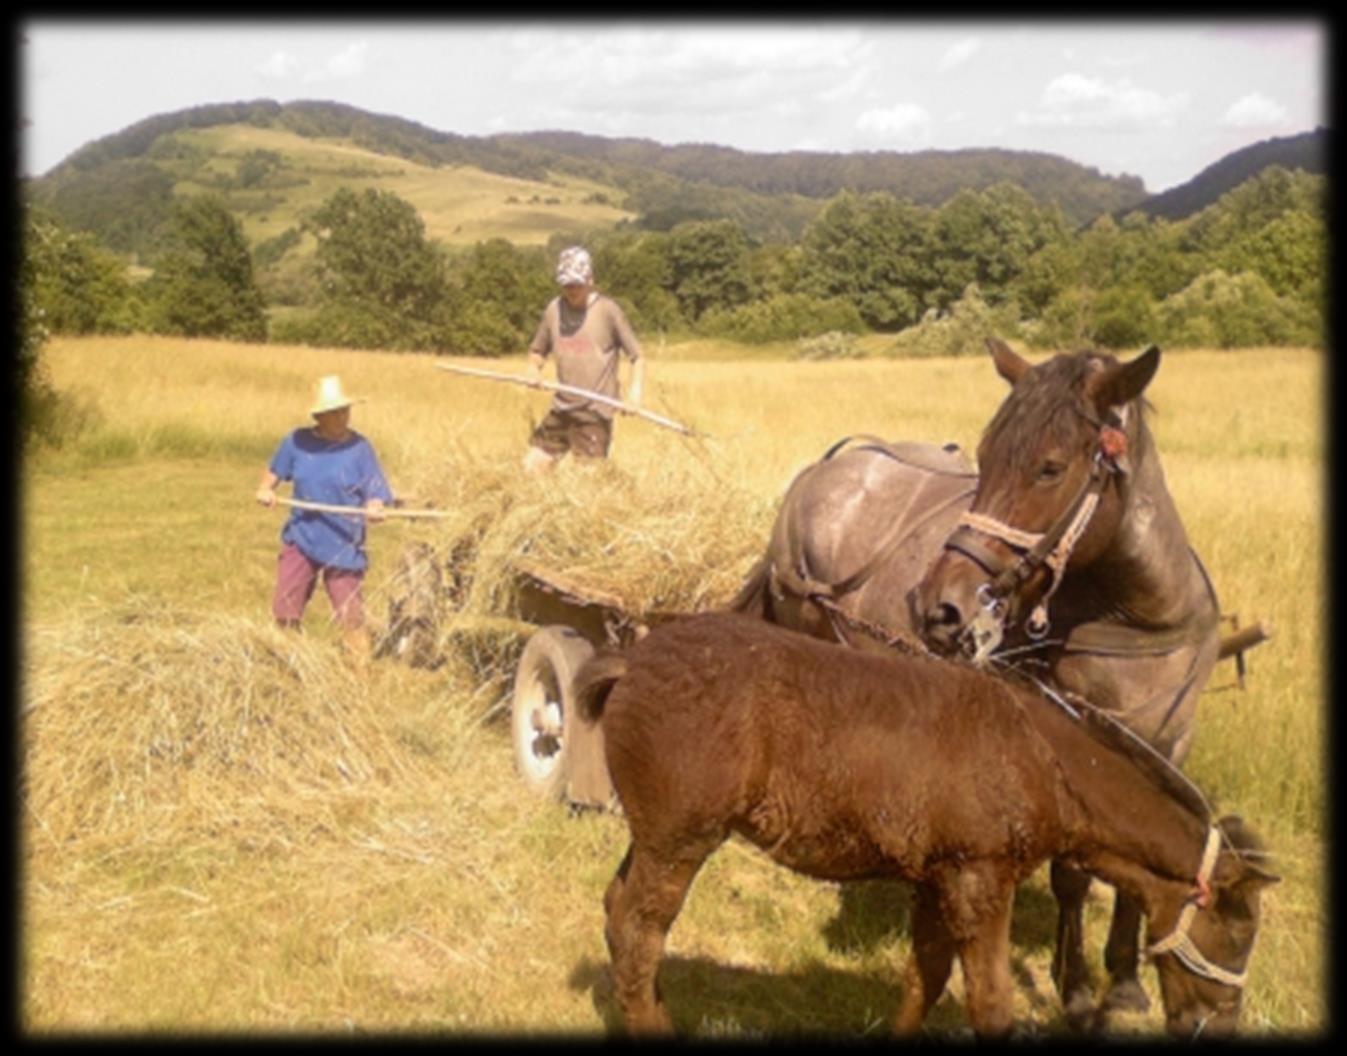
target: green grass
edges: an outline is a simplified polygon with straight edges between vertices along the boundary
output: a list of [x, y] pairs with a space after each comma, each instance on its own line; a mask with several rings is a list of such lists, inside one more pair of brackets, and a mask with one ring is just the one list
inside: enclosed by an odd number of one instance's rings
[[[25, 464], [22, 497], [24, 724], [20, 1022], [28, 1033], [118, 1030], [600, 1034], [615, 1022], [599, 900], [626, 843], [620, 817], [568, 812], [530, 798], [512, 769], [508, 727], [500, 713], [519, 643], [509, 632], [458, 632], [450, 662], [432, 673], [377, 662], [364, 682], [344, 668], [322, 594], [313, 600], [301, 640], [279, 637], [267, 614], [282, 515], [251, 500], [263, 464], [284, 431], [301, 423], [313, 377], [335, 371], [360, 396], [352, 424], [373, 438], [397, 489], [480, 519], [487, 546], [561, 546], [580, 563], [599, 547], [612, 590], [723, 600], [760, 547], [790, 475], [846, 432], [959, 441], [971, 450], [1005, 389], [985, 359], [816, 363], [730, 358], [727, 345], [651, 349], [649, 406], [714, 433], [704, 445], [622, 420], [609, 474], [561, 473], [542, 491], [514, 472], [538, 395], [443, 374], [424, 357], [130, 338], [52, 342], [46, 363], [55, 384], [94, 407], [83, 432]], [[1221, 808], [1242, 812], [1269, 841], [1284, 881], [1268, 892], [1243, 1023], [1254, 1036], [1322, 1033], [1331, 1021], [1326, 996], [1324, 649], [1322, 357], [1311, 352], [1168, 353], [1150, 393], [1167, 479], [1228, 612], [1273, 623], [1276, 637], [1250, 654], [1248, 689], [1232, 689], [1233, 665], [1223, 663], [1204, 697], [1189, 771]], [[907, 950], [907, 893], [894, 885], [827, 886], [793, 875], [734, 843], [705, 866], [671, 935], [664, 985], [677, 1024], [703, 1038], [884, 1033]], [[1013, 931], [1017, 1017], [1045, 1035], [1064, 1030], [1047, 972], [1054, 912], [1042, 870], [1019, 891]], [[368, 611], [383, 621], [400, 548], [443, 529], [407, 520], [372, 529]], [[937, 1034], [965, 1026], [958, 978], [928, 1023]], [[1101, 948], [1111, 899], [1098, 887], [1087, 908], [1089, 948]], [[1160, 1026], [1157, 1012], [1124, 1021], [1123, 1030], [1152, 1036]]]

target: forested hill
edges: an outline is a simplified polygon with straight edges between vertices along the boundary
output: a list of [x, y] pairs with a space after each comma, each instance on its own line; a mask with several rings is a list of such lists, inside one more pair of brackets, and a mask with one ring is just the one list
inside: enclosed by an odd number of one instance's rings
[[574, 174], [618, 187], [631, 196], [631, 208], [648, 216], [650, 227], [666, 227], [681, 220], [722, 211], [716, 194], [752, 195], [761, 210], [762, 200], [827, 199], [841, 190], [882, 191], [924, 205], [939, 205], [963, 189], [983, 189], [1002, 180], [1018, 184], [1040, 203], [1058, 203], [1070, 221], [1082, 225], [1098, 216], [1133, 206], [1145, 199], [1145, 188], [1137, 177], [1106, 177], [1094, 169], [1052, 155], [991, 149], [981, 150], [833, 154], [810, 152], [759, 154], [708, 145], [663, 146], [651, 141], [548, 132], [473, 137], [435, 130], [413, 121], [332, 102], [261, 100], [208, 105], [157, 115], [82, 147], [43, 179], [58, 182], [76, 170], [86, 175], [104, 165], [147, 158], [158, 138], [179, 130], [241, 123], [286, 129], [306, 137], [346, 138], [363, 148], [426, 164], [463, 164], [510, 176], [541, 180], [549, 170]]
[[[1288, 170], [1299, 169], [1312, 174], [1326, 174], [1329, 130], [1321, 128], [1294, 136], [1265, 140], [1230, 154], [1205, 169], [1191, 180], [1149, 199], [1133, 208], [1149, 216], [1177, 220], [1191, 216], [1213, 204], [1225, 194], [1270, 166], [1279, 166]], [[1113, 214], [1120, 218], [1125, 209]]]
[[938, 206], [962, 189], [982, 190], [1002, 180], [1015, 183], [1040, 202], [1057, 202], [1069, 218], [1082, 223], [1101, 214], [1131, 207], [1145, 198], [1145, 187], [1136, 176], [1104, 177], [1098, 170], [1050, 154], [987, 148], [951, 151], [822, 153], [818, 152], [752, 153], [710, 144], [661, 145], [650, 140], [626, 138], [613, 139], [570, 132], [538, 132], [494, 135], [492, 140], [620, 165], [663, 171], [682, 179], [743, 188], [765, 194], [796, 194], [813, 198], [828, 198], [845, 189], [859, 192], [884, 191], [920, 205]]

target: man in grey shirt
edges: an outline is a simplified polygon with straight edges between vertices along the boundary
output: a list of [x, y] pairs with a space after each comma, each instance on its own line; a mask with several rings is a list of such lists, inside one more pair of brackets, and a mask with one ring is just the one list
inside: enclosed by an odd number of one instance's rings
[[[563, 292], [548, 304], [529, 347], [529, 358], [534, 377], [540, 380], [547, 357], [555, 358], [558, 382], [616, 399], [620, 398], [618, 355], [625, 355], [631, 365], [630, 384], [626, 402], [635, 408], [640, 406], [644, 369], [641, 348], [622, 310], [615, 302], [593, 289], [593, 269], [589, 253], [578, 245], [561, 251], [555, 277]], [[569, 451], [586, 458], [606, 458], [611, 443], [613, 406], [559, 391], [543, 421], [534, 430], [523, 463], [529, 473], [547, 469]]]

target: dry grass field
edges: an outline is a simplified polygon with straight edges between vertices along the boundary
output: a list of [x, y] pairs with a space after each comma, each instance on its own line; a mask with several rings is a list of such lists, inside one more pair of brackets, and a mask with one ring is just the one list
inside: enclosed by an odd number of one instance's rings
[[[590, 468], [565, 463], [544, 483], [516, 472], [529, 425], [547, 406], [541, 394], [439, 372], [429, 357], [133, 337], [52, 341], [43, 355], [81, 430], [23, 465], [19, 1022], [29, 1036], [147, 1032], [225, 1035], [599, 1036], [617, 1025], [602, 935], [602, 892], [626, 845], [621, 818], [537, 801], [515, 775], [503, 706], [526, 627], [511, 618], [511, 564], [520, 554], [620, 596], [631, 609], [714, 607], [730, 597], [763, 544], [780, 496], [794, 473], [848, 433], [962, 443], [970, 452], [1005, 391], [986, 358], [812, 362], [738, 358], [725, 346], [652, 348], [646, 406], [711, 434], [697, 442], [633, 419], [619, 420], [611, 462]], [[1276, 636], [1250, 654], [1246, 689], [1222, 663], [1204, 697], [1189, 772], [1221, 810], [1242, 813], [1272, 846], [1283, 882], [1269, 891], [1242, 1024], [1254, 1038], [1315, 1036], [1327, 1030], [1325, 640], [1323, 354], [1304, 350], [1168, 352], [1148, 393], [1168, 483], [1228, 612], [1273, 626]], [[896, 999], [907, 946], [908, 892], [895, 884], [825, 885], [791, 874], [737, 843], [708, 862], [671, 934], [662, 985], [678, 1028], [701, 1038], [882, 1034]], [[252, 502], [257, 477], [282, 434], [303, 423], [314, 378], [335, 371], [358, 397], [351, 424], [373, 440], [397, 494], [449, 516], [374, 526], [366, 601], [375, 622], [385, 620], [398, 556], [413, 541], [460, 554], [467, 577], [460, 607], [440, 630], [447, 661], [433, 672], [377, 660], [364, 678], [345, 663], [320, 593], [298, 638], [275, 630], [267, 611], [282, 515]], [[1028, 1034], [1053, 1038], [1066, 1032], [1048, 974], [1054, 910], [1043, 870], [1020, 889], [1013, 931], [1017, 1016]], [[927, 1023], [932, 1033], [960, 1035], [966, 1023], [956, 982]], [[1113, 896], [1096, 884], [1086, 919], [1096, 966]], [[1125, 1034], [1153, 1037], [1163, 1030], [1153, 973], [1146, 972], [1154, 1009], [1117, 1024]]]

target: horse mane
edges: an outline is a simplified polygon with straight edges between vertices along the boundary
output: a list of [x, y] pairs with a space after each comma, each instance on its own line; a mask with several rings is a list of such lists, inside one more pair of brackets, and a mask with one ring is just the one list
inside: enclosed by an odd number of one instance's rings
[[[985, 465], [987, 453], [1001, 458], [1013, 469], [1024, 470], [1038, 452], [1037, 442], [1044, 434], [1065, 447], [1071, 446], [1080, 435], [1082, 417], [1095, 415], [1084, 396], [1086, 379], [1101, 368], [1119, 365], [1118, 359], [1110, 354], [1088, 349], [1072, 353], [1061, 353], [1030, 370], [1014, 386], [984, 430], [979, 448], [979, 463]], [[1153, 409], [1144, 396], [1132, 401], [1138, 416], [1138, 457], [1149, 447], [1150, 437], [1144, 422]]]

